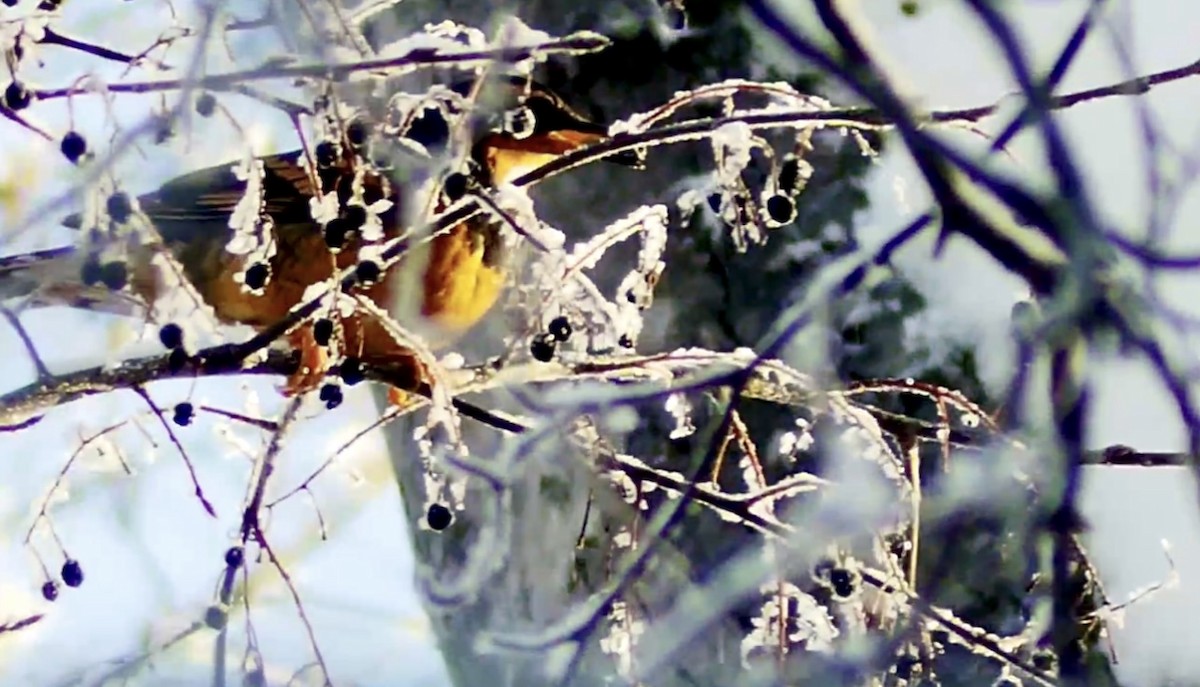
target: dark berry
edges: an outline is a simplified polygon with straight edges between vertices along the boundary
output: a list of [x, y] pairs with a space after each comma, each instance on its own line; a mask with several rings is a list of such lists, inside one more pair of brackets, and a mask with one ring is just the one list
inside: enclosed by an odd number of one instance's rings
[[553, 319], [549, 324], [548, 331], [553, 338], [559, 342], [564, 342], [568, 340], [572, 333], [572, 327], [567, 317], [560, 316]]
[[219, 630], [223, 628], [227, 622], [228, 614], [226, 610], [217, 605], [210, 605], [205, 612], [205, 624], [211, 628]]
[[323, 141], [315, 147], [314, 153], [318, 167], [327, 168], [332, 167], [336, 161], [336, 149], [333, 143], [328, 141]]
[[360, 147], [365, 143], [368, 133], [366, 127], [360, 119], [352, 122], [347, 126], [346, 133], [346, 137], [349, 143], [356, 148]]
[[53, 602], [58, 599], [59, 591], [58, 584], [52, 580], [44, 583], [41, 588], [42, 596], [46, 601]]
[[357, 265], [356, 272], [356, 277], [360, 283], [368, 284], [376, 281], [380, 278], [381, 270], [379, 264], [371, 260], [364, 260]]
[[920, 662], [918, 658], [910, 654], [903, 654], [897, 660], [895, 664], [895, 673], [898, 678], [902, 680], [910, 680], [919, 670], [920, 666]]
[[854, 578], [850, 571], [844, 568], [836, 568], [829, 572], [829, 579], [835, 594], [842, 597], [848, 597], [852, 595], [854, 590]]
[[352, 357], [347, 357], [339, 367], [339, 376], [346, 385], [352, 386], [359, 383], [365, 379], [365, 374], [360, 360]]
[[332, 193], [337, 186], [342, 176], [342, 172], [336, 168], [318, 168], [318, 174], [321, 184], [322, 193]]
[[342, 403], [343, 399], [343, 393], [341, 387], [336, 384], [330, 383], [322, 386], [319, 391], [319, 397], [321, 401], [325, 403], [327, 409], [334, 409]]
[[709, 207], [714, 213], [719, 214], [721, 210], [722, 200], [722, 195], [718, 193], [713, 193], [708, 196], [707, 201]]
[[554, 356], [556, 347], [554, 338], [548, 335], [537, 336], [531, 343], [530, 352], [534, 359], [543, 362], [550, 362]]
[[332, 337], [334, 329], [334, 325], [333, 321], [327, 318], [322, 318], [315, 321], [313, 327], [313, 336], [316, 343], [321, 346], [328, 346]]
[[1043, 671], [1049, 671], [1054, 668], [1056, 661], [1054, 653], [1048, 650], [1038, 650], [1032, 656], [1032, 661], [1035, 667]]
[[164, 114], [155, 118], [154, 127], [155, 125], [154, 138], [156, 144], [162, 144], [171, 139], [175, 132], [172, 120], [168, 115]]
[[408, 138], [422, 145], [433, 155], [437, 155], [438, 151], [445, 148], [450, 137], [450, 128], [445, 116], [440, 109], [432, 108], [423, 111], [420, 117], [414, 120], [404, 135]]
[[21, 83], [14, 81], [5, 89], [4, 96], [4, 101], [8, 108], [15, 111], [23, 109], [29, 106], [31, 102], [31, 94]]
[[783, 162], [780, 168], [777, 179], [777, 187], [784, 193], [793, 193], [796, 187], [799, 179], [799, 159], [793, 155], [789, 155]]
[[75, 163], [84, 155], [87, 149], [86, 140], [78, 132], [70, 131], [63, 138], [60, 145], [60, 149], [63, 154], [70, 162]]
[[324, 230], [324, 239], [327, 247], [333, 250], [338, 250], [345, 246], [347, 235], [349, 230], [345, 221], [339, 218], [335, 218], [326, 224]]
[[240, 546], [232, 546], [226, 552], [224, 558], [225, 563], [228, 568], [237, 569], [244, 563], [244, 549]]
[[87, 258], [83, 264], [81, 270], [81, 279], [85, 286], [93, 286], [100, 283], [102, 278], [102, 268], [98, 258], [94, 255]]
[[525, 106], [521, 106], [507, 113], [504, 129], [514, 138], [519, 139], [525, 139], [532, 135], [536, 127], [537, 123], [536, 118], [530, 108]]
[[632, 304], [638, 304], [638, 295], [631, 289], [626, 292], [625, 296], [627, 301]]
[[364, 184], [363, 195], [363, 202], [369, 206], [382, 199], [383, 199], [383, 189], [381, 184]]
[[339, 207], [347, 207], [353, 194], [353, 185], [348, 177], [343, 183], [339, 183], [336, 189], [336, 194]]
[[173, 414], [173, 422], [177, 425], [183, 427], [190, 425], [194, 417], [194, 407], [192, 403], [188, 402], [181, 402], [174, 407]]
[[443, 190], [447, 198], [450, 202], [454, 202], [462, 198], [466, 194], [468, 183], [468, 179], [464, 174], [455, 172], [447, 176], [443, 185]]
[[776, 194], [769, 197], [766, 202], [766, 207], [767, 213], [772, 221], [780, 225], [788, 224], [794, 220], [795, 216], [795, 205], [790, 197], [782, 194]]
[[9, 7], [12, 7], [16, 5], [19, 0], [2, 0], [3, 4]]
[[930, 631], [930, 641], [936, 644], [946, 645], [949, 641], [949, 631], [942, 629], [935, 629]]
[[78, 561], [71, 559], [67, 559], [64, 563], [61, 570], [61, 576], [64, 582], [68, 587], [75, 588], [79, 587], [83, 583], [84, 575], [81, 566]]
[[204, 117], [209, 117], [214, 113], [216, 104], [215, 98], [211, 93], [205, 92], [198, 97], [195, 105], [197, 113]]
[[634, 347], [634, 343], [632, 339], [629, 335], [625, 334], [620, 337], [617, 344], [623, 348], [630, 348], [630, 349]]
[[101, 266], [100, 275], [100, 280], [105, 286], [114, 291], [122, 290], [128, 284], [128, 269], [126, 263], [118, 260], [105, 263]]
[[182, 347], [172, 350], [168, 358], [168, 369], [172, 372], [177, 372], [182, 370], [187, 364], [189, 357]]
[[351, 205], [345, 207], [342, 212], [342, 217], [346, 224], [348, 230], [358, 230], [364, 225], [367, 219], [367, 213], [366, 208], [360, 205]]
[[123, 223], [128, 220], [132, 212], [132, 205], [129, 196], [124, 192], [119, 191], [114, 193], [107, 199], [106, 208], [108, 213], [112, 220], [118, 223]]
[[430, 528], [436, 531], [441, 531], [446, 529], [452, 523], [453, 517], [449, 508], [439, 503], [435, 503], [429, 506], [427, 513], [427, 522]]
[[181, 327], [175, 323], [167, 323], [159, 330], [159, 337], [160, 341], [165, 348], [173, 350], [179, 348], [183, 345], [183, 332]]
[[266, 284], [270, 274], [270, 268], [268, 264], [264, 262], [257, 262], [249, 267], [245, 274], [245, 285], [249, 288], [255, 290], [262, 289]]

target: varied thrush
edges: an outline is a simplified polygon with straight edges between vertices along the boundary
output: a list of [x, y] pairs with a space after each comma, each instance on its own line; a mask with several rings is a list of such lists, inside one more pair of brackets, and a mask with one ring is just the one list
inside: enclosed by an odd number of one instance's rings
[[[365, 160], [365, 132], [357, 122], [348, 126], [342, 141], [319, 143], [315, 151], [295, 151], [262, 158], [260, 225], [271, 232], [276, 250], [257, 265], [227, 249], [235, 233], [230, 221], [248, 186], [229, 163], [187, 174], [138, 199], [139, 209], [152, 224], [192, 285], [220, 322], [245, 324], [260, 330], [282, 319], [301, 301], [308, 287], [359, 263], [360, 236], [367, 206], [383, 198], [394, 203], [380, 214], [383, 241], [404, 232], [402, 185]], [[481, 212], [407, 252], [386, 274], [367, 275], [366, 295], [402, 325], [427, 337], [435, 348], [450, 344], [480, 320], [496, 302], [505, 284], [507, 260], [497, 223]], [[479, 132], [470, 152], [470, 174], [445, 185], [440, 206], [470, 183], [488, 187], [501, 185], [575, 148], [603, 139], [607, 129], [575, 111], [547, 87], [513, 76], [500, 81], [504, 126], [467, 127]], [[23, 305], [60, 305], [131, 313], [130, 303], [152, 304], [162, 291], [161, 267], [152, 264], [153, 247], [141, 245], [132, 248], [123, 262], [99, 264], [95, 252], [74, 246], [0, 258], [0, 299], [23, 298]], [[423, 366], [413, 352], [397, 342], [378, 319], [357, 313], [339, 319], [341, 352], [367, 363], [394, 365], [411, 362], [417, 380], [424, 379]], [[294, 394], [316, 386], [329, 368], [325, 346], [329, 326], [315, 338], [312, 320], [292, 332], [288, 341], [301, 352], [300, 370], [289, 379], [286, 391]], [[322, 226], [313, 219], [312, 198], [337, 194], [339, 215]], [[131, 204], [109, 201], [106, 222], [126, 222], [132, 215]], [[610, 159], [626, 164], [636, 163], [635, 157], [619, 156]], [[75, 216], [64, 223], [77, 227], [84, 223]]]

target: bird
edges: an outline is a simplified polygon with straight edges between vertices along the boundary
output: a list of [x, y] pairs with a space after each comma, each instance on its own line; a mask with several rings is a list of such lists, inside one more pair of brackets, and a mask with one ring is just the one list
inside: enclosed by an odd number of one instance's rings
[[[312, 151], [301, 149], [261, 157], [261, 204], [252, 222], [274, 242], [274, 254], [260, 254], [257, 262], [227, 250], [236, 230], [230, 226], [248, 186], [229, 163], [185, 174], [136, 199], [138, 212], [120, 191], [109, 198], [101, 221], [87, 230], [92, 242], [0, 258], [0, 302], [18, 301], [21, 308], [55, 305], [125, 314], [154, 302], [164, 287], [163, 266], [151, 258], [164, 248], [174, 257], [187, 281], [222, 324], [244, 324], [260, 331], [280, 321], [304, 298], [308, 287], [356, 265], [363, 294], [404, 326], [431, 337], [431, 345], [440, 349], [455, 342], [490, 311], [504, 289], [511, 260], [495, 220], [479, 212], [406, 254], [384, 274], [377, 263], [358, 259], [369, 216], [365, 209], [382, 199], [393, 203], [378, 215], [383, 241], [404, 233], [404, 182], [367, 163], [371, 131], [361, 120], [353, 120], [335, 138], [318, 143]], [[606, 139], [608, 128], [570, 107], [560, 95], [532, 79], [514, 76], [497, 79], [495, 90], [501, 118], [472, 118], [468, 173], [444, 177], [438, 210], [470, 188], [498, 187], [574, 149]], [[287, 334], [287, 342], [300, 352], [300, 365], [282, 390], [290, 396], [314, 389], [330, 370], [330, 325], [343, 358], [376, 365], [410, 366], [418, 381], [428, 377], [417, 353], [395, 339], [381, 320], [358, 312], [340, 317], [332, 308], [325, 318], [315, 316]], [[103, 221], [112, 229], [145, 216], [162, 240], [162, 246], [134, 245], [119, 260], [103, 260], [95, 246], [104, 239]], [[446, 120], [424, 115], [411, 121], [406, 135], [433, 150], [430, 141], [444, 143], [450, 132]], [[311, 201], [336, 194], [338, 214], [321, 225], [314, 220]], [[640, 157], [623, 152], [606, 159], [628, 166], [640, 166]], [[461, 95], [494, 92], [473, 90], [470, 82], [451, 87]], [[63, 223], [79, 229], [86, 223], [76, 214]]]

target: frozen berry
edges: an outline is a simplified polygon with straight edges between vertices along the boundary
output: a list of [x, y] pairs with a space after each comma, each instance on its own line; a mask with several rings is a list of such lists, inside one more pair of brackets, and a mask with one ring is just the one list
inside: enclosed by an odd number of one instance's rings
[[106, 202], [106, 210], [112, 220], [118, 223], [123, 223], [128, 220], [132, 212], [132, 205], [129, 196], [124, 192], [118, 191], [109, 196]]
[[88, 257], [83, 264], [81, 270], [81, 280], [85, 286], [94, 286], [100, 283], [102, 278], [102, 268], [98, 258], [94, 255]]
[[531, 343], [530, 352], [534, 359], [543, 362], [550, 362], [554, 356], [556, 347], [554, 338], [548, 334], [536, 337]]
[[446, 529], [451, 524], [453, 519], [451, 511], [444, 505], [439, 503], [435, 503], [429, 506], [427, 513], [427, 522], [430, 528], [436, 531], [441, 531]]
[[77, 588], [83, 583], [84, 575], [80, 563], [73, 559], [67, 559], [64, 563], [61, 570], [61, 574], [63, 581], [68, 587]]
[[905, 653], [898, 658], [894, 667], [896, 676], [902, 680], [911, 680], [920, 669], [920, 660], [914, 655]]
[[197, 113], [204, 117], [209, 117], [214, 113], [216, 104], [215, 98], [211, 93], [205, 92], [198, 97], [195, 105]]
[[160, 341], [165, 348], [173, 350], [179, 348], [183, 345], [183, 332], [181, 327], [175, 323], [167, 323], [159, 330], [159, 337]]
[[454, 202], [460, 199], [465, 195], [468, 184], [467, 178], [464, 174], [455, 172], [447, 176], [443, 185], [443, 190], [449, 201]]
[[336, 161], [336, 149], [333, 143], [328, 141], [323, 141], [316, 146], [314, 150], [317, 165], [321, 168], [328, 168], [333, 166]]
[[346, 137], [349, 143], [356, 148], [360, 147], [365, 143], [368, 133], [367, 129], [364, 123], [359, 120], [355, 120], [348, 125], [346, 131]]
[[249, 267], [245, 274], [245, 285], [249, 288], [255, 290], [262, 289], [266, 284], [270, 274], [270, 268], [268, 264], [264, 262], [257, 262]]
[[8, 108], [15, 111], [23, 109], [29, 106], [32, 100], [30, 92], [19, 82], [15, 81], [8, 85], [4, 93], [4, 101]]
[[321, 401], [325, 403], [327, 409], [331, 409], [335, 408], [341, 404], [343, 400], [343, 392], [339, 385], [330, 383], [322, 386], [319, 391], [319, 397]]
[[629, 335], [625, 334], [620, 337], [617, 344], [623, 348], [630, 348], [630, 349], [634, 347], [634, 343], [632, 339]]
[[363, 202], [368, 206], [369, 206], [384, 198], [382, 184], [365, 184], [363, 191]]
[[356, 276], [359, 282], [365, 284], [373, 283], [379, 279], [381, 272], [379, 264], [371, 260], [364, 260], [357, 265], [356, 272]]
[[172, 350], [168, 358], [168, 369], [172, 372], [177, 372], [182, 370], [186, 365], [189, 358], [186, 352], [181, 348], [177, 348]]
[[352, 386], [364, 380], [365, 374], [360, 360], [352, 357], [347, 357], [339, 367], [339, 376], [346, 385]]
[[844, 568], [836, 568], [829, 572], [829, 579], [835, 594], [843, 598], [851, 596], [854, 591], [854, 576], [850, 571]]
[[327, 318], [322, 318], [315, 321], [313, 327], [313, 336], [316, 344], [322, 346], [328, 346], [332, 337], [334, 329], [334, 325], [333, 321]]
[[154, 123], [154, 140], [156, 144], [163, 144], [172, 138], [175, 132], [172, 119], [166, 113], [156, 117]]
[[367, 213], [366, 208], [360, 205], [351, 205], [344, 208], [342, 215], [344, 221], [348, 229], [353, 231], [361, 228], [365, 223], [367, 219]]
[[712, 193], [707, 198], [707, 204], [713, 213], [720, 214], [723, 199], [721, 193]]
[[100, 280], [105, 286], [114, 291], [118, 291], [124, 288], [128, 282], [128, 269], [125, 262], [117, 260], [104, 263], [100, 269]]
[[560, 316], [553, 319], [549, 324], [548, 331], [555, 340], [559, 342], [564, 342], [568, 340], [572, 333], [572, 327], [567, 317]]
[[60, 144], [60, 149], [63, 154], [70, 162], [75, 163], [86, 153], [87, 149], [86, 140], [78, 132], [70, 131], [63, 138]]
[[768, 215], [773, 222], [779, 225], [788, 224], [794, 220], [795, 216], [795, 205], [790, 197], [782, 194], [776, 194], [769, 197], [766, 201], [766, 209]]
[[194, 416], [194, 407], [192, 403], [188, 402], [181, 402], [174, 407], [173, 414], [173, 422], [180, 427], [188, 426], [192, 423]]
[[211, 628], [219, 630], [225, 627], [228, 617], [228, 612], [220, 606], [216, 605], [210, 605], [205, 612], [205, 624]]
[[345, 247], [347, 237], [349, 230], [345, 221], [339, 218], [334, 218], [325, 225], [323, 236], [327, 247], [335, 251]]
[[778, 174], [776, 184], [781, 191], [789, 194], [795, 191], [799, 178], [799, 159], [794, 155], [790, 155], [783, 161]]

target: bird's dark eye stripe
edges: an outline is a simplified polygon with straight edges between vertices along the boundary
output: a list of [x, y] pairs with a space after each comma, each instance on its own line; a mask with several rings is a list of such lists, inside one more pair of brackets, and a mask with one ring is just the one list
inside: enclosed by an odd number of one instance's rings
[[565, 105], [556, 104], [543, 96], [533, 95], [525, 100], [524, 106], [531, 111], [535, 119], [534, 133], [542, 133], [569, 129], [586, 133], [605, 133], [607, 129], [572, 113]]

